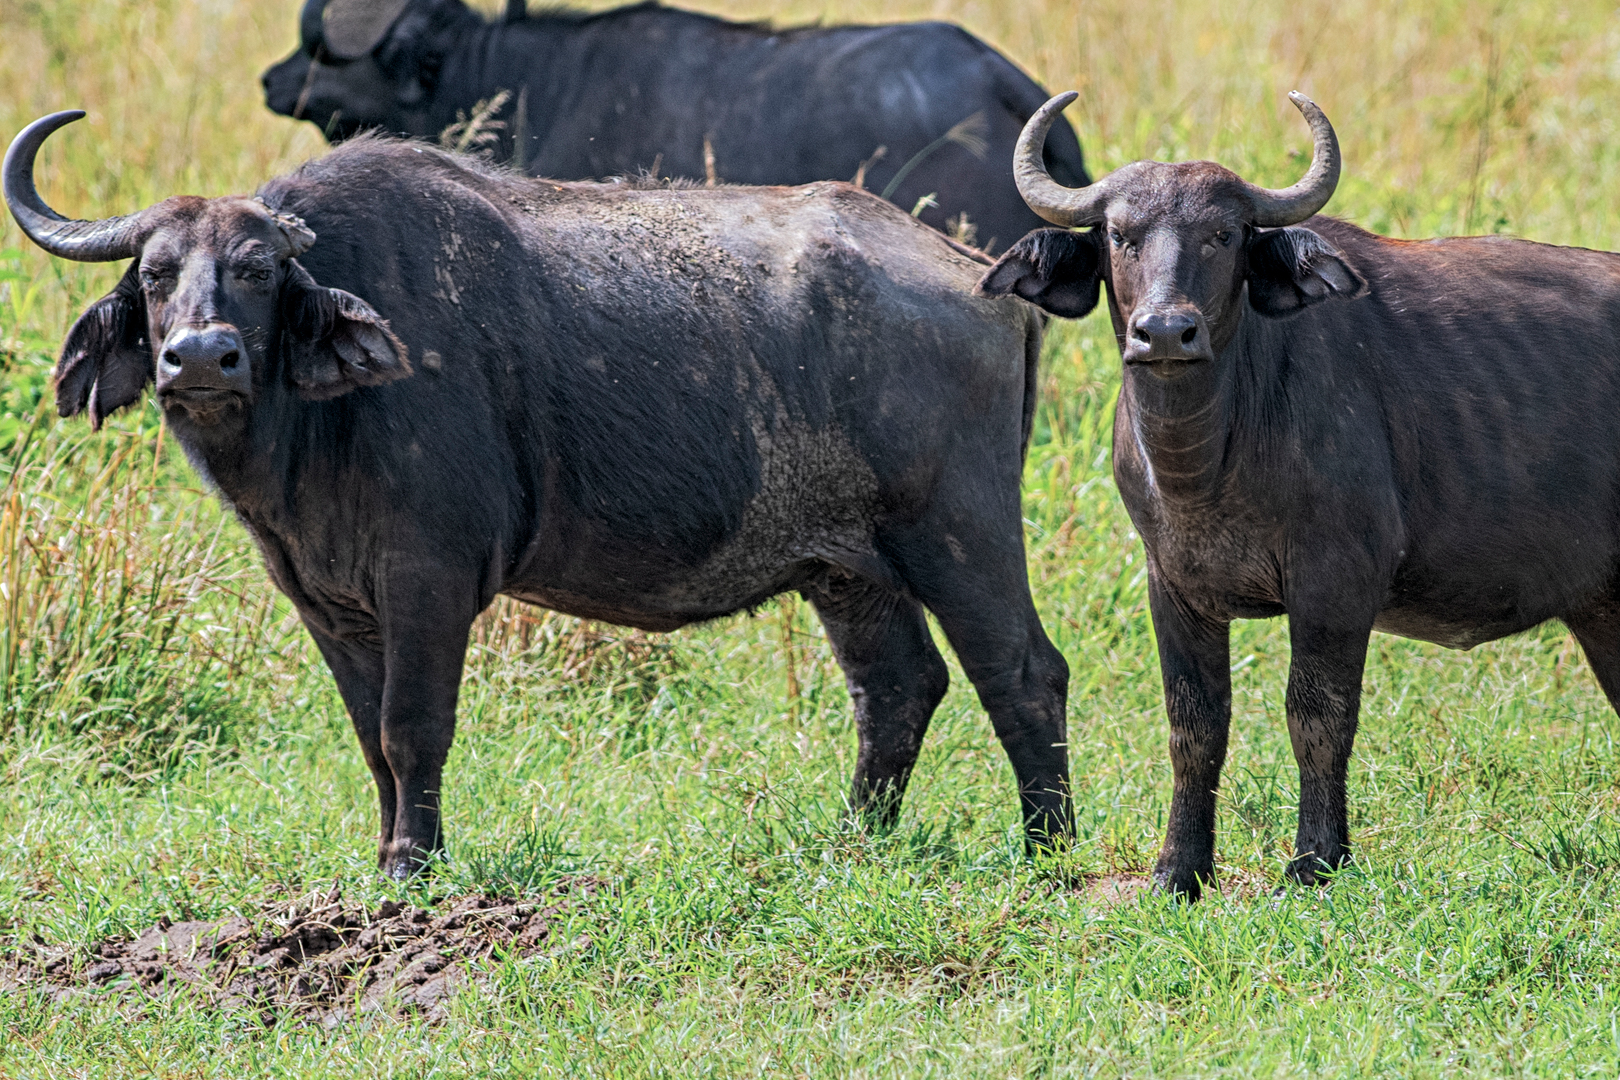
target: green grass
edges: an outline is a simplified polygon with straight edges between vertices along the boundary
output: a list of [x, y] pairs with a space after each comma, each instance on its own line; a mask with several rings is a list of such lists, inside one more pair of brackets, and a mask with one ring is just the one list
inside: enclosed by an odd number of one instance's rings
[[[1080, 839], [1060, 863], [1023, 860], [1010, 769], [959, 670], [935, 721], [898, 830], [880, 838], [850, 834], [841, 814], [855, 743], [842, 679], [805, 605], [776, 606], [658, 639], [503, 606], [482, 624], [468, 666], [446, 800], [452, 858], [415, 896], [473, 889], [545, 891], [562, 875], [592, 874], [602, 886], [567, 910], [553, 953], [492, 968], [489, 993], [463, 993], [442, 1026], [381, 1017], [325, 1032], [159, 1000], [0, 994], [0, 1076], [1288, 1076], [1613, 1075], [1620, 1070], [1617, 723], [1568, 634], [1555, 625], [1466, 654], [1375, 636], [1350, 787], [1357, 862], [1324, 890], [1275, 892], [1293, 835], [1296, 780], [1281, 710], [1289, 644], [1281, 621], [1234, 627], [1234, 730], [1219, 819], [1222, 892], [1193, 907], [1150, 896], [1111, 905], [1087, 876], [1141, 873], [1158, 847], [1170, 790], [1166, 738], [1140, 550], [1110, 482], [1109, 433], [1119, 360], [1104, 318], [1054, 326], [1025, 492], [1032, 575], [1044, 623], [1072, 666], [1070, 721]], [[209, 917], [341, 884], [351, 900], [399, 895], [372, 875], [373, 791], [330, 677], [231, 517], [200, 489], [148, 403], [96, 434], [53, 418], [46, 372], [66, 324], [118, 271], [58, 263], [16, 246], [0, 262], [0, 951], [21, 940], [85, 944], [169, 918]], [[1215, 155], [1266, 183], [1287, 183], [1306, 135], [1281, 93], [1302, 84], [1339, 120], [1351, 169], [1336, 211], [1403, 236], [1501, 226], [1541, 239], [1616, 247], [1620, 132], [1612, 118], [1620, 32], [1601, 5], [1444, 6], [1403, 16], [1366, 5], [1265, 5], [1204, 15], [1205, 5], [1036, 4], [1001, 13], [964, 3], [791, 5], [791, 17], [953, 16], [999, 43], [1051, 84], [1088, 90], [1075, 118], [1099, 169], [1141, 156]], [[262, 113], [251, 76], [291, 43], [292, 5], [0, 3], [0, 121], [7, 132], [46, 109], [85, 103], [95, 115], [49, 150], [39, 173], [48, 198], [74, 214], [121, 212], [175, 191], [241, 191], [320, 147], [309, 133]]]

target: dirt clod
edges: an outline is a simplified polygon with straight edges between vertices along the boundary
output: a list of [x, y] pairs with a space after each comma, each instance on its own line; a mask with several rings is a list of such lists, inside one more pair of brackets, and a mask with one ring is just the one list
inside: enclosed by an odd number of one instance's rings
[[0, 991], [30, 987], [50, 989], [59, 999], [82, 994], [192, 994], [221, 1009], [258, 1011], [270, 1022], [289, 1016], [333, 1026], [355, 1016], [381, 1011], [419, 1011], [432, 1020], [442, 1018], [456, 989], [480, 978], [480, 962], [536, 955], [559, 945], [552, 933], [562, 914], [579, 896], [594, 890], [594, 881], [567, 881], [543, 901], [472, 895], [443, 900], [426, 909], [388, 900], [373, 910], [344, 902], [336, 889], [301, 904], [268, 906], [253, 918], [235, 915], [212, 921], [157, 922], [132, 940], [107, 940], [85, 948], [21, 944], [11, 956], [0, 955]]

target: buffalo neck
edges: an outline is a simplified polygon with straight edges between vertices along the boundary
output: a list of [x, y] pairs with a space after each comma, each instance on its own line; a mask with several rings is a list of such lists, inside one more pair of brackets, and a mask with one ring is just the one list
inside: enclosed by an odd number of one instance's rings
[[[1246, 327], [1242, 325], [1212, 361], [1192, 363], [1173, 375], [1155, 364], [1125, 364], [1116, 427], [1117, 457], [1134, 464], [1147, 498], [1173, 506], [1199, 507], [1214, 499], [1227, 465], [1226, 457], [1234, 411], [1234, 386], [1245, 349]], [[1110, 292], [1109, 303], [1123, 351], [1123, 322]]]
[[[438, 79], [440, 87], [491, 88], [482, 92], [490, 95], [505, 89], [511, 96], [500, 112], [507, 125], [502, 133], [503, 151], [509, 149], [521, 134], [532, 138], [541, 134], [537, 129], [550, 114], [548, 84], [564, 73], [556, 70], [561, 53], [562, 35], [573, 28], [545, 17], [533, 17], [519, 21], [490, 23], [480, 20], [459, 29], [453, 45], [445, 51]], [[477, 92], [459, 95], [441, 93], [434, 102], [436, 132], [469, 115], [477, 105]]]
[[1132, 438], [1132, 453], [1141, 460], [1149, 487], [1165, 502], [1200, 504], [1212, 499], [1222, 474], [1230, 424], [1230, 368], [1219, 358], [1212, 362], [1200, 363], [1173, 377], [1165, 377], [1145, 365], [1127, 365], [1118, 404]]
[[170, 428], [196, 471], [242, 516], [257, 526], [272, 526], [296, 513], [296, 494], [311, 463], [320, 462], [330, 466], [355, 456], [353, 432], [359, 428], [352, 419], [341, 415], [352, 411], [352, 405], [343, 401], [305, 403], [285, 393], [263, 394], [247, 410], [208, 427], [197, 426], [183, 417], [170, 416]]

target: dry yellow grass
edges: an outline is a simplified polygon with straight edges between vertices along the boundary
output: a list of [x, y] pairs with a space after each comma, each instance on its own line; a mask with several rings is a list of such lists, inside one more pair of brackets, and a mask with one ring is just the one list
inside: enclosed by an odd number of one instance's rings
[[[1142, 156], [1211, 156], [1250, 170], [1263, 182], [1287, 180], [1299, 164], [1287, 155], [1306, 147], [1305, 129], [1283, 95], [1297, 87], [1322, 103], [1341, 130], [1349, 169], [1338, 211], [1396, 232], [1487, 230], [1499, 225], [1539, 239], [1620, 246], [1614, 204], [1620, 191], [1620, 22], [1604, 2], [1452, 3], [1413, 6], [1366, 0], [1205, 4], [1176, 0], [1044, 0], [1004, 4], [977, 0], [783, 0], [700, 0], [688, 6], [735, 18], [766, 18], [781, 24], [938, 18], [957, 22], [1002, 50], [1054, 91], [1073, 87], [1083, 95], [1070, 114], [1094, 163], [1102, 170]], [[42, 185], [49, 196], [82, 213], [109, 212], [172, 193], [243, 190], [323, 148], [314, 128], [271, 115], [262, 104], [257, 74], [294, 45], [297, 4], [207, 0], [5, 0], [0, 5], [0, 130], [9, 134], [40, 113], [63, 107], [87, 107], [91, 120], [47, 153]]]

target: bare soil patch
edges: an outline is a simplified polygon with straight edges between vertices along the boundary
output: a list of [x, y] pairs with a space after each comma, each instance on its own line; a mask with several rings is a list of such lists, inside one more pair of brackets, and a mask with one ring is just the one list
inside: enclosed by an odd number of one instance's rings
[[1085, 884], [1084, 895], [1093, 905], [1102, 910], [1111, 910], [1122, 905], [1135, 902], [1144, 892], [1152, 889], [1152, 879], [1144, 874], [1113, 873], [1089, 876]]
[[388, 900], [373, 910], [344, 901], [337, 890], [315, 900], [267, 906], [254, 917], [235, 915], [212, 921], [159, 922], [132, 939], [110, 939], [89, 947], [19, 945], [11, 957], [0, 956], [0, 991], [34, 986], [52, 991], [59, 999], [87, 994], [192, 995], [217, 1008], [258, 1011], [268, 1023], [289, 1017], [333, 1025], [367, 1013], [417, 1011], [436, 1021], [445, 1015], [449, 998], [459, 987], [480, 981], [484, 962], [533, 956], [562, 946], [555, 931], [569, 906], [598, 887], [591, 879], [566, 880], [542, 901], [472, 895], [443, 899], [424, 909]]

